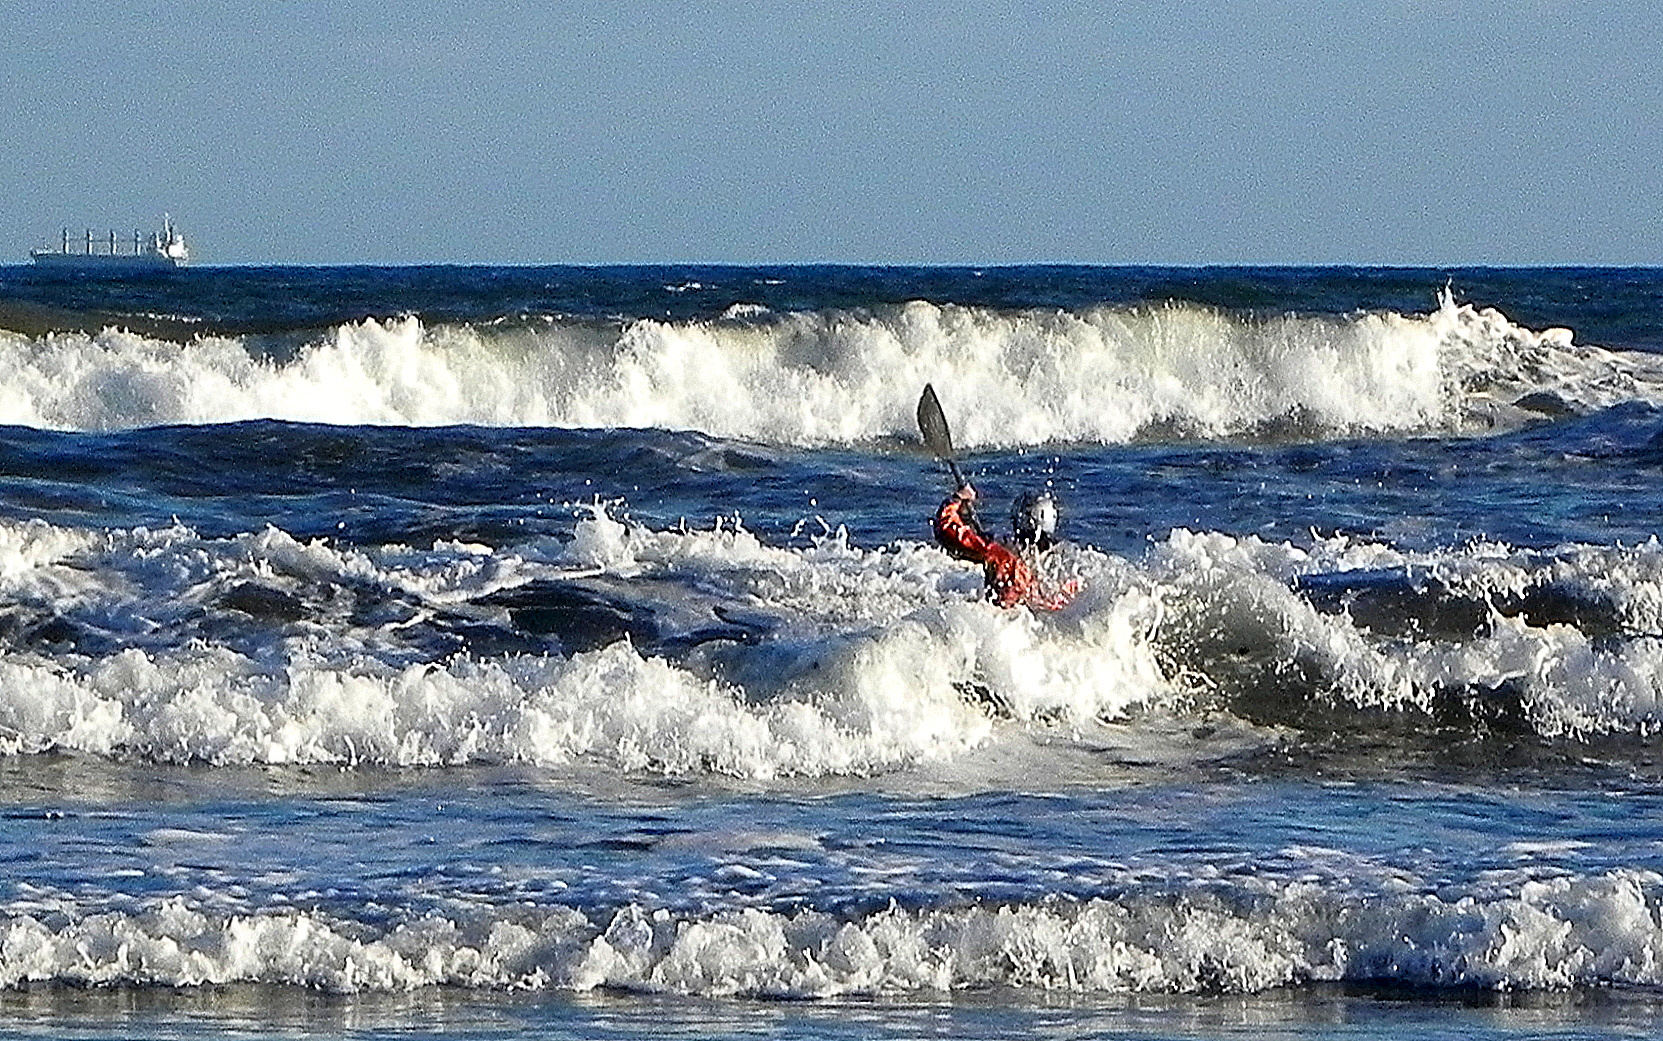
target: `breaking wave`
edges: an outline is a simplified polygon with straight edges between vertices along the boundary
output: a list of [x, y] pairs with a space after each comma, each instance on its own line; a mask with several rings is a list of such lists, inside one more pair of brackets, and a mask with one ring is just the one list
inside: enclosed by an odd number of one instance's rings
[[1412, 892], [1407, 878], [1395, 890], [1370, 891], [1342, 882], [1243, 880], [1170, 890], [1128, 879], [1119, 897], [910, 909], [895, 906], [852, 916], [809, 910], [738, 909], [706, 915], [630, 906], [608, 913], [553, 907], [426, 915], [382, 926], [304, 910], [240, 913], [196, 909], [185, 898], [171, 898], [145, 910], [79, 914], [15, 910], [0, 916], [0, 987], [42, 981], [89, 985], [203, 986], [250, 982], [302, 986], [338, 992], [405, 990], [428, 986], [628, 991], [706, 996], [819, 997], [1016, 987], [1074, 993], [1249, 993], [1312, 982], [1367, 981], [1409, 986], [1523, 990], [1663, 985], [1663, 878], [1650, 871], [1621, 871], [1520, 883], [1510, 892]]
[[714, 774], [745, 778], [860, 776], [970, 760], [1004, 733], [1087, 734], [1102, 724], [1222, 712], [1269, 734], [1342, 734], [1379, 720], [1457, 741], [1504, 731], [1562, 743], [1647, 737], [1663, 725], [1663, 547], [1568, 547], [1545, 553], [1485, 544], [1411, 555], [1376, 542], [1337, 537], [1305, 546], [1177, 530], [1136, 561], [1065, 546], [1047, 566], [1085, 581], [1085, 593], [1056, 615], [1001, 610], [979, 599], [981, 575], [918, 541], [862, 550], [834, 531], [796, 547], [770, 547], [735, 523], [706, 531], [652, 530], [591, 506], [568, 542], [549, 537], [492, 551], [461, 542], [367, 548], [298, 540], [279, 530], [207, 539], [186, 528], [88, 533], [35, 522], [0, 525], [0, 754], [67, 752], [159, 762], [445, 766], [475, 763], [588, 764], [625, 774]]
[[739, 308], [716, 320], [636, 320], [617, 326], [570, 320], [428, 326], [411, 317], [348, 324], [291, 354], [265, 354], [254, 341], [210, 335], [179, 343], [118, 330], [27, 337], [0, 331], [0, 358], [11, 377], [0, 391], [0, 423], [82, 431], [272, 419], [351, 425], [453, 425], [684, 429], [757, 442], [803, 445], [849, 444], [913, 436], [912, 410], [919, 387], [935, 381], [965, 447], [1010, 446], [1065, 442], [1118, 444], [1144, 437], [1233, 437], [1451, 433], [1515, 425], [1527, 418], [1593, 410], [1626, 400], [1663, 401], [1663, 361], [1576, 344], [1569, 330], [1530, 331], [1494, 312], [1457, 304], [1447, 290], [1429, 315], [1251, 318], [1189, 304], [1016, 312], [918, 302], [884, 309], [777, 314]]

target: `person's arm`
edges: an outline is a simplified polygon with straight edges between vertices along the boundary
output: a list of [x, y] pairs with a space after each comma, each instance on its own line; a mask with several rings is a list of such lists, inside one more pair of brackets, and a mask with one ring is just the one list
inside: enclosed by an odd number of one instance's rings
[[941, 505], [934, 519], [933, 528], [938, 543], [950, 553], [961, 558], [979, 562], [984, 559], [991, 541], [976, 526], [972, 510], [976, 495], [974, 488], [966, 483]]

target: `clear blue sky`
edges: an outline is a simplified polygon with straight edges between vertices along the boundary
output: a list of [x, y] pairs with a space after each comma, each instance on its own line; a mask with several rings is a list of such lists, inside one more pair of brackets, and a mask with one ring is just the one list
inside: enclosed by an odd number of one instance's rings
[[0, 263], [15, 263], [66, 225], [131, 231], [173, 213], [201, 263], [605, 263], [609, 262], [1663, 264], [1663, 5], [1654, 0], [1103, 0], [1093, 3], [1052, 0], [376, 0], [0, 0], [1, 126]]

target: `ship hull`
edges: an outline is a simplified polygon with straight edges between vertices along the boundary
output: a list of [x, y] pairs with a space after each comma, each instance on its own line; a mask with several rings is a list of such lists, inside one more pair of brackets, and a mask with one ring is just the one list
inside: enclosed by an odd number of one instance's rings
[[67, 253], [51, 251], [36, 251], [30, 254], [34, 264], [39, 267], [55, 270], [105, 274], [119, 274], [173, 270], [184, 265], [181, 259], [158, 254], [101, 254]]

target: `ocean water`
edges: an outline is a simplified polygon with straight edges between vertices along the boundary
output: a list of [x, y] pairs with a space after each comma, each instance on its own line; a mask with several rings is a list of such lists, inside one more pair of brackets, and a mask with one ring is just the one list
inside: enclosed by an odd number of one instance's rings
[[[0, 267], [0, 1036], [910, 1037], [1633, 1037], [1651, 1033], [1663, 1004], [1663, 269], [204, 268], [109, 282]], [[1025, 490], [1059, 495], [1064, 543], [1038, 563], [1048, 581], [1084, 583], [1063, 611], [1000, 610], [982, 598], [980, 573], [932, 546], [927, 520], [951, 484], [913, 425], [923, 385], [936, 387], [990, 528]]]

